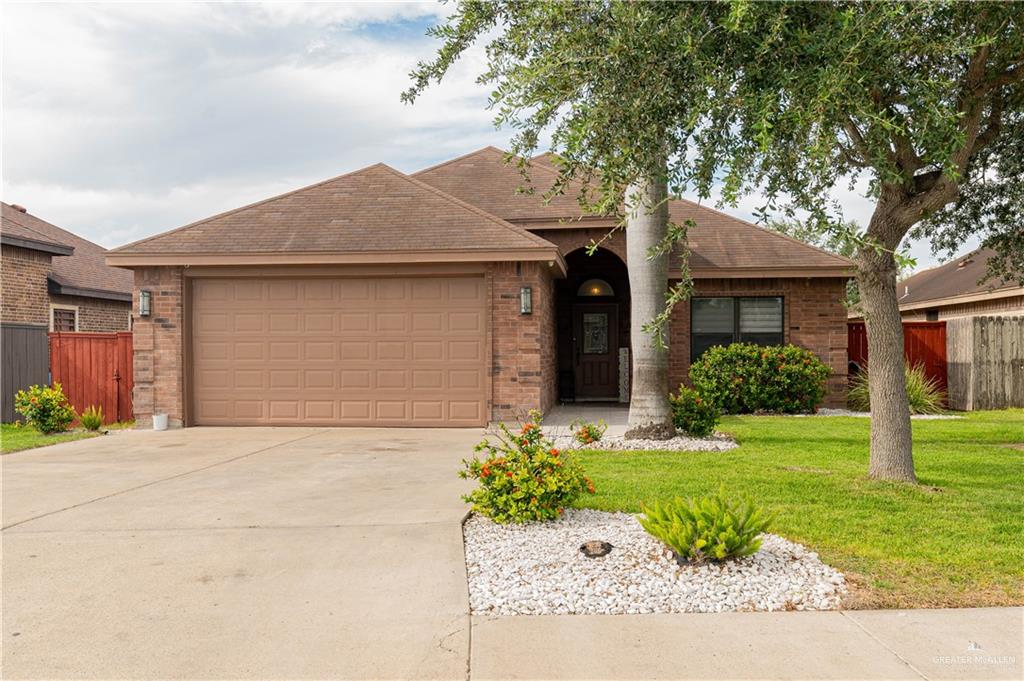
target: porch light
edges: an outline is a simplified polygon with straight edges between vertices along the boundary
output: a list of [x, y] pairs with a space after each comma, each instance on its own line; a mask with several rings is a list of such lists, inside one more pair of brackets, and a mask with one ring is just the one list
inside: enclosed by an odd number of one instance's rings
[[521, 314], [526, 315], [532, 314], [532, 288], [528, 286], [523, 286], [520, 290], [520, 310]]
[[141, 290], [139, 294], [139, 315], [142, 317], [149, 317], [151, 313], [151, 292], [147, 290]]
[[613, 296], [614, 292], [611, 286], [604, 280], [595, 278], [584, 281], [580, 286], [578, 290], [577, 295], [581, 297], [594, 297]]

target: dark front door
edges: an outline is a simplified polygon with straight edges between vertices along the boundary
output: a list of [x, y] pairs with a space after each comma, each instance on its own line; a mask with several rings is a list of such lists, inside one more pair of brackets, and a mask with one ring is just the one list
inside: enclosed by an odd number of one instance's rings
[[617, 304], [575, 304], [573, 317], [574, 327], [574, 362], [577, 399], [618, 399], [618, 333]]

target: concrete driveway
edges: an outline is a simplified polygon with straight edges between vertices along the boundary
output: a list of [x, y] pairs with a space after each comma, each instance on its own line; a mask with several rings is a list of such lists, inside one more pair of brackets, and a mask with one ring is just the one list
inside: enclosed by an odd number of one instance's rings
[[928, 611], [741, 613], [701, 615], [469, 617], [460, 523], [466, 509], [458, 497], [469, 486], [455, 476], [460, 461], [480, 436], [479, 430], [201, 429], [164, 432], [129, 432], [1, 457], [3, 491], [2, 678], [297, 679], [301, 678], [450, 679], [1021, 679], [1024, 612], [1021, 608]]
[[254, 428], [206, 428], [163, 432], [130, 432], [3, 456], [3, 677], [12, 678], [466, 678], [469, 622], [460, 522], [466, 510], [459, 498], [466, 485], [455, 476], [460, 461], [480, 437], [480, 430], [409, 430]]

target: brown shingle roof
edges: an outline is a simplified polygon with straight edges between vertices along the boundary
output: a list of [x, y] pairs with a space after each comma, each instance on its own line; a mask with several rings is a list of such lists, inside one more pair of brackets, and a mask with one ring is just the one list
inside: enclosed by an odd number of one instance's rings
[[978, 283], [986, 274], [988, 259], [994, 255], [994, 250], [987, 248], [982, 248], [942, 265], [922, 271], [900, 282], [897, 286], [900, 307], [966, 295], [977, 294], [1020, 287], [1013, 283], [1004, 283], [997, 280], [988, 281], [983, 284]]
[[74, 250], [72, 246], [53, 239], [25, 224], [33, 221], [32, 217], [8, 204], [2, 202], [2, 220], [0, 220], [0, 233], [3, 243], [45, 252], [55, 255], [66, 256], [71, 254]]
[[349, 253], [446, 251], [459, 252], [530, 249], [557, 252], [554, 244], [380, 163], [376, 165], [196, 222], [178, 229], [132, 243], [111, 251], [114, 256], [146, 254], [208, 254]]
[[695, 226], [688, 232], [688, 244], [691, 250], [690, 267], [694, 269], [753, 269], [760, 270], [814, 268], [852, 268], [851, 261], [800, 241], [765, 229], [722, 212], [682, 199], [670, 200], [670, 217], [676, 223], [692, 218]]
[[582, 212], [575, 194], [567, 193], [555, 196], [548, 203], [543, 200], [543, 193], [550, 189], [556, 177], [550, 166], [539, 164], [533, 166], [529, 172], [534, 194], [520, 193], [518, 188], [528, 186], [517, 165], [505, 163], [506, 152], [494, 147], [488, 147], [414, 173], [413, 177], [492, 214], [513, 222], [523, 220], [553, 220], [578, 217]]
[[[114, 294], [120, 298], [130, 297], [133, 287], [134, 276], [131, 272], [106, 265], [105, 261], [106, 249], [94, 243], [28, 213], [24, 213], [3, 202], [2, 209], [5, 234], [9, 229], [28, 230], [49, 240], [73, 248], [73, 253], [65, 257], [53, 258], [50, 278], [66, 293], [77, 295]], [[108, 295], [99, 295], [99, 297], [112, 297]]]
[[[559, 220], [574, 220], [582, 215], [575, 195], [561, 194], [545, 204], [541, 191], [551, 187], [557, 175], [550, 152], [531, 158], [530, 180], [538, 191], [534, 194], [517, 193], [517, 188], [524, 184], [523, 176], [515, 165], [505, 163], [506, 153], [499, 149], [488, 147], [418, 172], [413, 176], [494, 214], [532, 229], [557, 228]], [[765, 270], [778, 269], [851, 268], [852, 264], [849, 260], [718, 211], [687, 200], [670, 201], [670, 214], [673, 221], [693, 220], [696, 226], [690, 231], [691, 267], [695, 269], [744, 269]], [[542, 227], [530, 222], [548, 220]]]

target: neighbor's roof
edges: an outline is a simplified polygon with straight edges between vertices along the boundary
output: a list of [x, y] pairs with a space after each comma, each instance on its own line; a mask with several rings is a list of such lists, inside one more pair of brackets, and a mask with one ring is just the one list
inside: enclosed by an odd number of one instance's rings
[[947, 301], [951, 303], [966, 297], [973, 299], [981, 297], [1001, 297], [1007, 294], [1024, 294], [1024, 288], [1014, 283], [1006, 283], [994, 280], [979, 284], [986, 274], [988, 259], [994, 255], [993, 249], [982, 248], [942, 265], [922, 271], [900, 282], [897, 287], [901, 309], [912, 309], [931, 305]]
[[382, 164], [376, 165], [215, 216], [115, 249], [108, 255], [108, 263], [120, 265], [149, 264], [258, 263], [279, 264], [309, 262], [475, 261], [500, 259], [515, 260], [561, 260], [556, 247], [544, 239]]
[[4, 235], [10, 233], [35, 234], [52, 243], [59, 244], [68, 250], [65, 257], [53, 258], [49, 277], [53, 293], [130, 301], [133, 288], [133, 273], [106, 265], [105, 258], [107, 250], [98, 245], [26, 212], [22, 212], [8, 204], [2, 203]]
[[35, 219], [9, 204], [2, 202], [2, 221], [0, 221], [0, 240], [4, 244], [48, 253], [52, 255], [67, 256], [73, 254], [74, 248], [51, 238], [29, 226]]
[[[487, 147], [421, 171], [413, 176], [496, 215], [531, 229], [543, 229], [612, 226], [610, 219], [595, 217], [581, 218], [581, 210], [575, 195], [563, 194], [545, 202], [541, 193], [552, 186], [557, 176], [551, 152], [530, 159], [529, 178], [538, 191], [531, 195], [516, 191], [526, 182], [517, 166], [506, 162], [507, 153], [494, 147]], [[696, 226], [689, 231], [690, 269], [727, 271], [746, 270], [771, 271], [812, 270], [852, 272], [852, 263], [847, 259], [716, 210], [687, 200], [670, 200], [670, 216], [677, 223], [691, 218]]]

